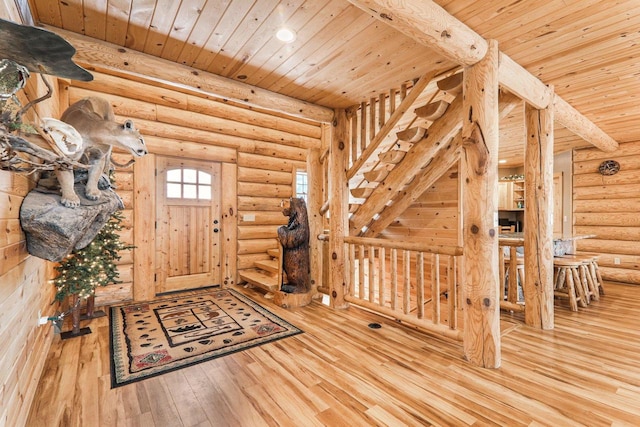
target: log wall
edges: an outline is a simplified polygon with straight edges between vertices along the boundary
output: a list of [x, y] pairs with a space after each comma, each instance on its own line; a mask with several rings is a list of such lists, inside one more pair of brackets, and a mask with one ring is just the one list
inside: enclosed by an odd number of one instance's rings
[[[207, 99], [193, 95], [93, 71], [94, 81], [88, 83], [73, 81], [68, 88], [68, 100], [70, 104], [86, 96], [101, 96], [112, 104], [117, 120], [131, 118], [144, 136], [150, 154], [134, 168], [119, 171], [116, 175], [117, 192], [125, 201], [123, 241], [137, 245], [132, 254], [125, 254], [119, 264], [122, 283], [99, 289], [97, 304], [105, 304], [147, 296], [153, 297], [153, 292], [140, 288], [153, 286], [153, 279], [142, 274], [136, 283], [136, 268], [141, 269], [144, 264], [136, 260], [136, 254], [145, 253], [153, 263], [155, 239], [145, 239], [144, 248], [134, 239], [137, 215], [149, 215], [148, 201], [144, 200], [135, 205], [139, 195], [133, 183], [142, 176], [154, 176], [145, 170], [154, 166], [149, 158], [159, 155], [217, 161], [237, 167], [237, 179], [223, 184], [234, 186], [237, 193], [237, 227], [234, 231], [237, 235], [237, 270], [250, 268], [256, 260], [268, 259], [267, 250], [276, 247], [276, 228], [288, 221], [282, 214], [281, 202], [292, 195], [295, 169], [305, 169], [308, 149], [321, 149], [321, 130], [318, 124]], [[118, 162], [123, 163], [130, 155], [118, 154]]]
[[[0, 419], [0, 425], [13, 426], [25, 425], [31, 404], [54, 334], [51, 326], [38, 326], [38, 316], [52, 316], [57, 308], [52, 303], [56, 289], [49, 280], [53, 277], [52, 264], [28, 254], [25, 237], [19, 223], [19, 209], [24, 198], [35, 185], [35, 177], [0, 170], [0, 344]], [[47, 77], [54, 89], [53, 97], [37, 106], [22, 118], [24, 123], [34, 123], [38, 117], [59, 117], [57, 82], [55, 78]], [[25, 91], [18, 93], [23, 104], [46, 93], [46, 88], [37, 74], [32, 74]], [[20, 22], [20, 17], [14, 2], [0, 2], [0, 18]]]
[[429, 243], [433, 245], [457, 245], [459, 241], [458, 233], [460, 229], [459, 224], [461, 216], [459, 210], [459, 190], [458, 169], [457, 164], [440, 178], [427, 190], [402, 214], [381, 233], [380, 237], [392, 239], [411, 240], [416, 240]]
[[[600, 254], [599, 264], [603, 279], [640, 285], [640, 201], [640, 163], [638, 159], [640, 152], [640, 141], [621, 144], [619, 149], [614, 153], [605, 153], [595, 148], [576, 150], [573, 155], [573, 234], [595, 234], [597, 238], [577, 240], [577, 250]], [[597, 171], [603, 160], [616, 160], [620, 165], [620, 170], [616, 175], [604, 176]]]

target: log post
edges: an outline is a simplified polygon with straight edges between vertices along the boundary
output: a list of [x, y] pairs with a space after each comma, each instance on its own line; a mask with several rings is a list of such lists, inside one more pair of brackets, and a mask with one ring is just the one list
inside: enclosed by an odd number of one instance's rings
[[149, 279], [154, 277], [155, 267], [155, 250], [156, 246], [155, 235], [156, 202], [155, 181], [155, 154], [149, 154], [138, 159], [134, 165], [134, 222], [133, 229], [135, 250], [133, 276], [133, 297], [135, 301], [147, 301], [153, 299], [155, 292], [154, 283]]
[[346, 172], [348, 149], [348, 123], [346, 112], [342, 109], [336, 109], [330, 148], [329, 165], [329, 188], [330, 216], [329, 227], [330, 231], [329, 250], [330, 281], [329, 286], [331, 299], [329, 304], [334, 308], [345, 308], [349, 305], [344, 298], [347, 291], [347, 281], [345, 273], [345, 263], [346, 259], [343, 240], [348, 227], [348, 182], [346, 178]]
[[[323, 233], [323, 216], [320, 212], [323, 202], [322, 186], [323, 184], [323, 168], [320, 161], [321, 149], [309, 149], [307, 159], [308, 192], [307, 197], [308, 201], [307, 205], [310, 234], [310, 280], [312, 295], [314, 294], [318, 286], [326, 286], [322, 281], [322, 242], [316, 238], [318, 235]], [[328, 132], [323, 132], [323, 140]]]
[[221, 229], [222, 233], [221, 238], [222, 246], [221, 257], [222, 261], [223, 273], [221, 278], [223, 287], [231, 286], [237, 283], [238, 232], [238, 199], [237, 194], [238, 168], [236, 163], [228, 163], [224, 162], [221, 166], [222, 183], [221, 190]]
[[465, 184], [463, 199], [465, 256], [464, 313], [464, 353], [469, 363], [488, 368], [498, 368], [501, 364], [499, 301], [497, 293], [499, 276], [498, 263], [497, 205], [499, 121], [498, 110], [498, 46], [496, 41], [490, 41], [487, 55], [478, 63], [464, 69], [463, 98], [463, 126], [462, 130], [463, 150], [462, 174]]
[[525, 107], [526, 137], [525, 164], [525, 211], [524, 222], [525, 244], [525, 279], [524, 283], [525, 309], [525, 323], [536, 328], [554, 329], [553, 294], [553, 172], [554, 116], [552, 105], [542, 111], [526, 103]]

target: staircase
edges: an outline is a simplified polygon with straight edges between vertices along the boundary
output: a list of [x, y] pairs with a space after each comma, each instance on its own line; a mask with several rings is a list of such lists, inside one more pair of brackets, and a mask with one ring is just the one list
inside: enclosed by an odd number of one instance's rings
[[[419, 197], [418, 190], [424, 188], [425, 183], [433, 181], [446, 171], [445, 167], [457, 153], [458, 146], [452, 140], [461, 129], [461, 111], [462, 73], [457, 73], [433, 82], [423, 81], [429, 77], [424, 76], [414, 84], [409, 93], [401, 91], [401, 102], [397, 107], [393, 105], [395, 96], [372, 98], [368, 109], [363, 105], [351, 115], [351, 166], [347, 174], [350, 190], [350, 234], [374, 236], [368, 231], [380, 218], [383, 211], [406, 196]], [[384, 102], [389, 102], [390, 117], [386, 120]], [[376, 228], [380, 232], [387, 225], [380, 223]], [[391, 129], [402, 129], [394, 134]], [[368, 122], [370, 126], [362, 126]]]
[[240, 282], [245, 282], [251, 285], [269, 292], [274, 292], [280, 290], [281, 278], [282, 274], [280, 258], [280, 250], [276, 248], [267, 250], [267, 252], [272, 259], [254, 262], [254, 268], [240, 271], [239, 276]]

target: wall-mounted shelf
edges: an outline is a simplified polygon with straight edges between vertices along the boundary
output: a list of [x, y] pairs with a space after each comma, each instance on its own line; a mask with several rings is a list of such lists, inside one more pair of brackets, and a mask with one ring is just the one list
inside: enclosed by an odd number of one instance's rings
[[525, 202], [525, 185], [524, 180], [507, 180], [503, 181], [499, 181], [499, 199], [498, 208], [499, 210], [520, 211], [524, 210]]

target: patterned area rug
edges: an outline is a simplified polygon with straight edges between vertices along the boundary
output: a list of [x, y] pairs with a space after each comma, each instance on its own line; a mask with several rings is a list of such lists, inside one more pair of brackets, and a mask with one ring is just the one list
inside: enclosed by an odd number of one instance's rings
[[111, 308], [110, 314], [111, 336], [111, 376], [112, 388], [120, 386], [174, 370], [297, 334], [303, 332], [235, 290], [218, 290], [203, 293], [172, 297], [147, 303], [139, 303]]

